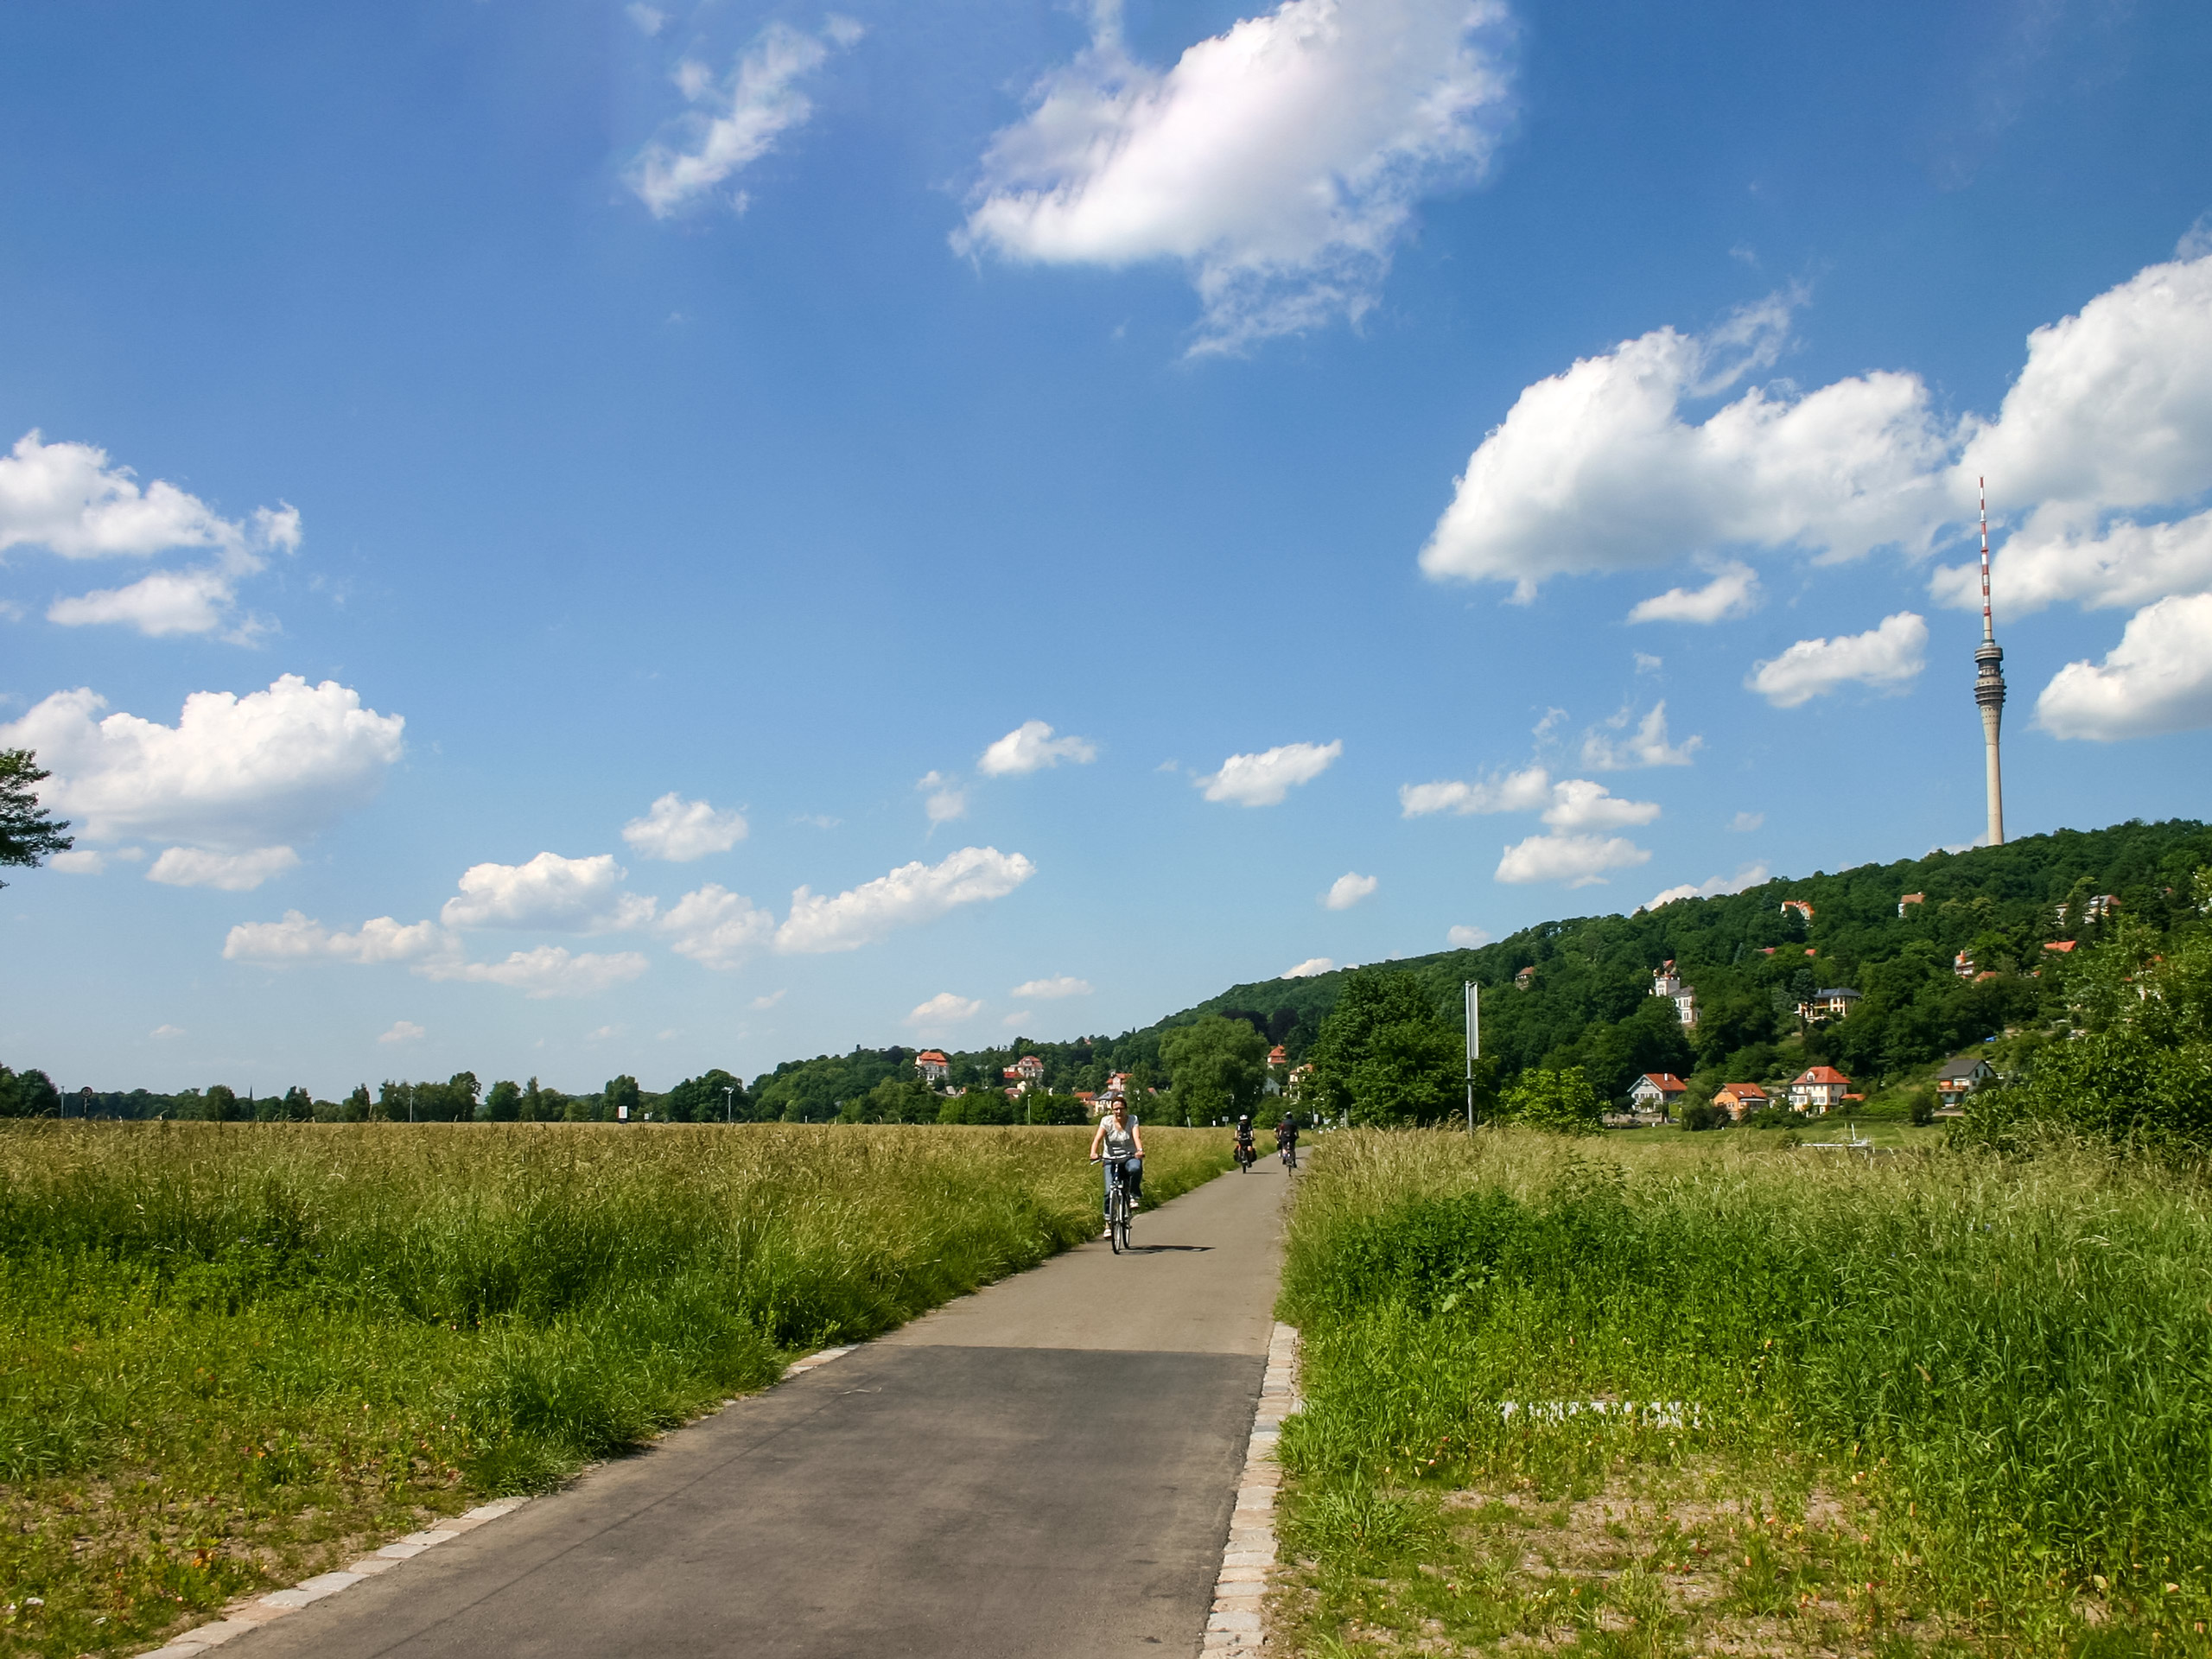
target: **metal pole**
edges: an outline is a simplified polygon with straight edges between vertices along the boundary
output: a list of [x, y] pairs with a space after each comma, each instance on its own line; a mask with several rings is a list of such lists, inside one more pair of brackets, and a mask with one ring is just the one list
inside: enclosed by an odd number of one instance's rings
[[1479, 987], [1472, 981], [1463, 982], [1465, 1013], [1466, 1071], [1466, 1109], [1468, 1131], [1471, 1135], [1475, 1127], [1473, 1067], [1479, 1052]]
[[734, 1123], [734, 1085], [725, 1087], [726, 1101], [726, 1124]]

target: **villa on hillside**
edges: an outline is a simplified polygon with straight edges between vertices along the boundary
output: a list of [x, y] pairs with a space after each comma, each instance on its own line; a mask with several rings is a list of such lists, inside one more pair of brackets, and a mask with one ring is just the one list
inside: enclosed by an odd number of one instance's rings
[[1799, 1004], [1796, 1011], [1800, 1018], [1817, 1022], [1847, 1017], [1853, 1010], [1853, 1006], [1862, 998], [1860, 993], [1847, 988], [1833, 988], [1815, 990], [1808, 1002]]
[[1791, 1104], [1801, 1110], [1821, 1115], [1844, 1102], [1851, 1086], [1851, 1079], [1831, 1066], [1821, 1065], [1809, 1068], [1793, 1079], [1788, 1087]]
[[1671, 1116], [1671, 1107], [1687, 1095], [1688, 1086], [1672, 1073], [1647, 1073], [1639, 1076], [1630, 1086], [1628, 1096], [1640, 1110], [1656, 1111], [1663, 1116]]
[[1915, 893], [1902, 895], [1897, 901], [1897, 916], [1904, 919], [1908, 906], [1922, 905], [1925, 903], [1925, 894], [1922, 893]]
[[1655, 971], [1652, 995], [1669, 998], [1673, 1001], [1680, 1024], [1686, 1029], [1694, 1028], [1698, 1020], [1695, 991], [1683, 983], [1676, 974], [1675, 962], [1670, 959]]
[[1514, 976], [1513, 983], [1516, 988], [1526, 991], [1532, 983], [1537, 971], [1535, 964], [1529, 964], [1520, 969]]
[[1730, 1083], [1716, 1092], [1713, 1098], [1713, 1105], [1728, 1112], [1732, 1119], [1739, 1122], [1748, 1115], [1767, 1109], [1773, 1103], [1766, 1091], [1756, 1084], [1745, 1083]]
[[950, 1065], [947, 1056], [942, 1052], [932, 1049], [922, 1052], [916, 1056], [914, 1063], [922, 1082], [934, 1085], [945, 1082], [950, 1077]]
[[1948, 1060], [1936, 1073], [1936, 1086], [1938, 1096], [1937, 1116], [1955, 1117], [1963, 1116], [1967, 1096], [1997, 1077], [1994, 1069], [1982, 1054], [1970, 1052]]
[[1785, 899], [1780, 904], [1780, 912], [1786, 914], [1794, 911], [1800, 916], [1803, 923], [1808, 927], [1812, 925], [1815, 916], [1815, 906], [1808, 901], [1798, 899]]

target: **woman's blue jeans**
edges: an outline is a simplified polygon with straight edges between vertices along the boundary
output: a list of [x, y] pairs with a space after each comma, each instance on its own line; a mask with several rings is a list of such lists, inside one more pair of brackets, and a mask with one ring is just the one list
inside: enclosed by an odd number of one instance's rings
[[[1131, 1157], [1122, 1160], [1122, 1179], [1130, 1194], [1133, 1204], [1141, 1195], [1142, 1163], [1140, 1158]], [[1104, 1191], [1107, 1197], [1110, 1198], [1114, 1177], [1112, 1173], [1115, 1160], [1108, 1160], [1103, 1166]]]

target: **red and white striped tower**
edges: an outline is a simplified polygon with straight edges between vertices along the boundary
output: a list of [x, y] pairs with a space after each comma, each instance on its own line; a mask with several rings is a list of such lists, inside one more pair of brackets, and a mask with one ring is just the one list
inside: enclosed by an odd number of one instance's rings
[[1974, 694], [1980, 712], [1985, 737], [1987, 806], [1987, 844], [2002, 845], [2004, 836], [1999, 750], [1999, 730], [2006, 690], [2001, 668], [2004, 653], [1994, 639], [1991, 599], [1990, 560], [1986, 500], [1986, 480], [1979, 480], [1981, 491], [1980, 519], [1980, 573], [1984, 620], [1984, 638], [1974, 656], [1978, 667]]

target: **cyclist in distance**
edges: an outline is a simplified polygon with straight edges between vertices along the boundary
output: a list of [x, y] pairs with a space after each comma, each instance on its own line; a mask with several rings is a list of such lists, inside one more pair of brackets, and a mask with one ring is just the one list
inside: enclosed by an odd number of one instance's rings
[[1296, 1168], [1296, 1150], [1299, 1135], [1299, 1130], [1292, 1113], [1286, 1111], [1276, 1128], [1276, 1135], [1279, 1149], [1287, 1167]]
[[[1141, 1128], [1130, 1115], [1124, 1101], [1116, 1098], [1101, 1117], [1088, 1154], [1092, 1161], [1104, 1160], [1105, 1193], [1109, 1200], [1114, 1178], [1114, 1164], [1121, 1164], [1122, 1181], [1128, 1193], [1132, 1214], [1135, 1211], [1141, 1192], [1142, 1147]], [[1110, 1213], [1106, 1235], [1111, 1235]]]
[[1253, 1124], [1249, 1114], [1239, 1116], [1236, 1134], [1236, 1155], [1240, 1166], [1248, 1168], [1255, 1160]]

